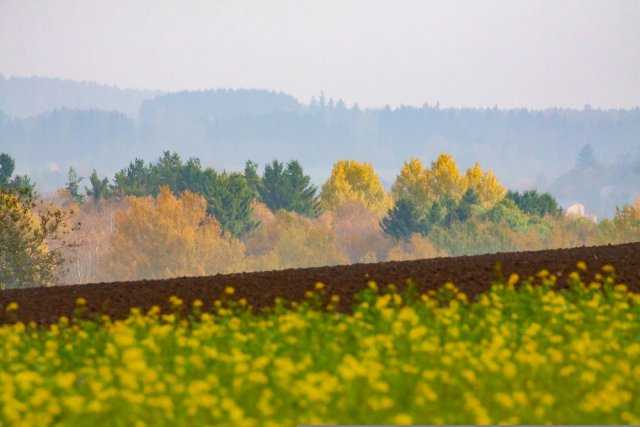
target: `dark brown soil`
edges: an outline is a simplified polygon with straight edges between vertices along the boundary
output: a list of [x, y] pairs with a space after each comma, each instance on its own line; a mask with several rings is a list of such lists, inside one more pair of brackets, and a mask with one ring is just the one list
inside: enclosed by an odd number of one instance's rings
[[[200, 299], [205, 303], [205, 309], [222, 296], [225, 288], [232, 285], [235, 289], [234, 299], [245, 298], [252, 307], [260, 308], [273, 305], [277, 296], [292, 301], [298, 301], [304, 298], [306, 291], [313, 289], [316, 282], [325, 283], [327, 294], [338, 294], [341, 300], [339, 308], [345, 310], [349, 308], [355, 294], [365, 287], [370, 279], [382, 285], [392, 283], [401, 284], [411, 277], [422, 291], [436, 288], [450, 280], [471, 297], [488, 289], [492, 280], [496, 278], [496, 264], [501, 263], [504, 276], [514, 272], [524, 278], [545, 269], [560, 276], [560, 284], [576, 267], [576, 263], [581, 260], [587, 262], [590, 276], [594, 274], [606, 263], [615, 266], [618, 281], [626, 284], [636, 292], [640, 292], [640, 243], [629, 244], [529, 252], [495, 254], [398, 262], [285, 270], [162, 280], [152, 280], [10, 290], [0, 291], [0, 324], [20, 320], [26, 322], [49, 323], [57, 321], [60, 316], [73, 316], [77, 297], [86, 298], [89, 312], [106, 314], [114, 318], [126, 317], [133, 306], [146, 310], [156, 304], [164, 311], [169, 309], [168, 297], [175, 295], [190, 305], [193, 300]], [[17, 313], [7, 313], [6, 308], [10, 302], [17, 302], [19, 306]]]

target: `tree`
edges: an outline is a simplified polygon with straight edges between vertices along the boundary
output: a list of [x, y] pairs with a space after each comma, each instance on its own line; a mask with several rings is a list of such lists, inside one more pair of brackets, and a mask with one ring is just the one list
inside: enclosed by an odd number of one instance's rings
[[257, 172], [258, 164], [250, 160], [245, 163], [244, 176], [248, 184], [254, 193], [255, 197], [259, 197], [259, 191], [258, 189], [260, 185], [261, 180]]
[[108, 198], [111, 194], [111, 190], [108, 178], [100, 179], [95, 169], [94, 169], [90, 177], [91, 188], [84, 187], [88, 196], [92, 197], [95, 204], [98, 205], [101, 200]]
[[467, 170], [465, 176], [465, 191], [472, 188], [476, 193], [479, 199], [479, 203], [483, 206], [488, 208], [494, 205], [504, 198], [507, 192], [506, 188], [500, 183], [492, 171], [484, 172], [478, 163], [474, 163], [476, 164]]
[[433, 202], [434, 196], [431, 188], [429, 184], [430, 172], [419, 159], [413, 158], [404, 163], [402, 168], [392, 188], [392, 194], [395, 200], [405, 199], [411, 200], [418, 206], [427, 207]]
[[302, 167], [297, 161], [293, 161], [289, 162], [285, 169], [284, 164], [275, 160], [270, 164], [266, 165], [264, 175], [258, 184], [257, 188], [261, 200], [274, 212], [281, 209], [302, 214], [309, 217], [316, 216], [320, 210], [316, 199], [316, 187], [310, 184], [311, 177], [304, 175]]
[[114, 179], [115, 183], [114, 188], [114, 192], [120, 196], [144, 196], [152, 194], [154, 184], [152, 180], [150, 167], [147, 167], [142, 159], [136, 158], [127, 168], [123, 169], [116, 173]]
[[73, 167], [70, 167], [68, 173], [68, 178], [65, 187], [71, 197], [76, 203], [81, 204], [83, 203], [85, 199], [84, 195], [80, 194], [79, 190], [79, 186], [80, 182], [85, 178], [81, 177], [78, 177], [77, 173]]
[[322, 207], [329, 210], [333, 210], [342, 204], [348, 201], [358, 201], [362, 203], [369, 209], [377, 213], [381, 214], [387, 211], [391, 204], [391, 200], [385, 191], [381, 182], [372, 165], [368, 163], [362, 163], [351, 160], [341, 160], [334, 164], [330, 178], [323, 185], [320, 197]]
[[8, 185], [13, 174], [15, 167], [15, 162], [13, 158], [5, 153], [0, 153], [0, 187], [4, 187]]
[[593, 148], [590, 144], [587, 144], [582, 147], [578, 154], [576, 161], [576, 169], [586, 169], [591, 168], [597, 166], [597, 162], [595, 156]]
[[151, 165], [151, 172], [153, 183], [152, 189], [153, 195], [157, 195], [162, 186], [167, 186], [173, 191], [178, 194], [186, 190], [186, 189], [181, 180], [181, 173], [183, 166], [182, 158], [175, 152], [165, 151], [155, 164]]
[[453, 157], [448, 154], [441, 154], [431, 165], [429, 184], [436, 199], [447, 196], [459, 201], [466, 189], [464, 179], [460, 174], [458, 167]]
[[160, 278], [215, 274], [235, 271], [242, 264], [244, 256], [244, 246], [239, 241], [221, 235], [220, 224], [206, 213], [206, 202], [203, 197], [187, 191], [177, 198], [168, 187], [163, 186], [155, 199], [151, 196], [126, 198], [129, 208], [116, 214], [116, 230], [111, 239], [111, 250], [107, 257], [106, 266], [115, 279]]
[[477, 194], [474, 190], [470, 188], [464, 194], [462, 198], [456, 207], [456, 208], [450, 211], [450, 218], [446, 222], [450, 225], [453, 221], [464, 222], [470, 219], [473, 213], [473, 207], [479, 205], [480, 200]]
[[549, 193], [539, 193], [535, 190], [530, 190], [522, 193], [518, 192], [509, 191], [506, 197], [510, 199], [524, 212], [530, 215], [535, 215], [541, 217], [548, 215], [555, 216], [561, 215], [562, 211], [557, 202]]
[[215, 217], [221, 226], [223, 231], [227, 232], [236, 237], [240, 237], [245, 235], [255, 229], [260, 224], [252, 218], [252, 204], [255, 199], [254, 194], [243, 174], [237, 173], [229, 173], [225, 172], [217, 174], [212, 172], [208, 181], [205, 185], [203, 194], [207, 202], [207, 212], [211, 215]]
[[427, 235], [429, 230], [427, 222], [423, 214], [412, 200], [408, 199], [401, 199], [396, 202], [394, 206], [380, 222], [380, 226], [385, 233], [397, 240], [408, 240], [412, 235], [417, 233], [423, 235]]
[[487, 211], [485, 216], [488, 220], [498, 224], [501, 223], [506, 223], [511, 229], [518, 230], [526, 230], [529, 223], [529, 218], [516, 204], [511, 198], [505, 198]]
[[15, 160], [5, 152], [0, 155], [0, 190], [11, 191], [23, 200], [27, 204], [36, 198], [35, 185], [27, 175], [18, 175], [11, 179], [15, 168]]
[[62, 230], [65, 224], [65, 213], [58, 209], [45, 209], [39, 214], [34, 213], [35, 204], [25, 201], [14, 192], [0, 189], [0, 289], [11, 288], [18, 288], [53, 284], [56, 277], [56, 271], [63, 261], [63, 257], [59, 248], [52, 248], [48, 245], [49, 241], [56, 238]]
[[275, 213], [272, 221], [266, 223], [249, 236], [247, 240], [247, 247], [254, 249], [254, 255], [251, 259], [250, 267], [257, 270], [293, 268], [343, 264], [347, 264], [349, 260], [341, 250], [331, 229], [331, 224], [323, 218], [309, 218], [294, 212], [280, 210]]

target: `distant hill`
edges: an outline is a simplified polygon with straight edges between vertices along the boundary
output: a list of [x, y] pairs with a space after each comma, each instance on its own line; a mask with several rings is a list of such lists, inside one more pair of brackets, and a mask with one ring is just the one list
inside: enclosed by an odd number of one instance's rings
[[62, 108], [75, 109], [96, 109], [108, 111], [119, 111], [132, 117], [136, 116], [143, 101], [150, 99], [162, 93], [157, 91], [131, 90], [93, 83], [41, 77], [16, 77], [6, 78], [0, 74], [0, 109], [10, 116], [20, 118], [38, 115], [49, 111]]
[[[193, 156], [218, 169], [240, 170], [248, 158], [262, 164], [274, 160], [299, 160], [317, 184], [329, 176], [332, 163], [340, 159], [355, 159], [372, 163], [386, 183], [392, 183], [405, 160], [413, 156], [430, 163], [441, 152], [452, 153], [464, 169], [476, 162], [494, 170], [497, 176], [511, 188], [550, 190], [565, 204], [580, 202], [591, 212], [601, 217], [613, 214], [616, 204], [630, 202], [640, 191], [637, 171], [640, 163], [640, 108], [623, 110], [573, 109], [554, 109], [542, 110], [482, 108], [442, 108], [435, 106], [363, 109], [321, 97], [303, 105], [290, 95], [271, 91], [220, 89], [164, 94], [130, 91], [138, 96], [139, 110], [105, 109], [104, 103], [76, 109], [62, 108], [22, 119], [4, 107], [7, 101], [0, 97], [0, 108], [11, 116], [0, 119], [0, 151], [14, 155], [21, 173], [30, 172], [43, 190], [50, 190], [64, 183], [66, 169], [73, 164], [85, 177], [95, 167], [100, 173], [112, 175], [136, 156], [153, 161], [165, 150], [175, 150], [185, 158]], [[59, 99], [72, 99], [86, 87], [88, 92], [74, 101], [89, 103], [91, 88], [103, 86], [69, 82], [69, 93], [60, 86]], [[576, 168], [575, 158], [589, 145], [597, 168]], [[29, 91], [15, 96], [30, 99]]]

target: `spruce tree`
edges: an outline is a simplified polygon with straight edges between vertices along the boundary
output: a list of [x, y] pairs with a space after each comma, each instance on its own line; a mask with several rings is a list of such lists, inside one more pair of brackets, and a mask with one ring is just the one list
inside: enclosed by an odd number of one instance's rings
[[310, 183], [311, 178], [304, 173], [302, 168], [298, 161], [291, 161], [286, 166], [275, 159], [271, 164], [266, 165], [264, 175], [257, 185], [257, 189], [261, 200], [274, 212], [283, 209], [289, 211], [296, 212], [311, 217], [316, 216], [319, 212], [319, 204], [316, 196], [317, 188]]
[[84, 178], [79, 176], [73, 167], [69, 167], [68, 176], [67, 182], [65, 187], [74, 201], [79, 204], [83, 203], [85, 199], [84, 195], [80, 194], [80, 188], [79, 184]]
[[252, 217], [253, 211], [252, 206], [255, 196], [243, 174], [222, 172], [224, 173], [212, 173], [208, 181], [205, 186], [203, 194], [207, 202], [207, 212], [214, 217], [220, 224], [223, 231], [239, 238], [254, 230], [260, 224]]
[[396, 202], [394, 206], [382, 220], [380, 223], [382, 230], [396, 240], [409, 240], [412, 235], [418, 233], [424, 235], [428, 234], [428, 224], [426, 218], [419, 210], [414, 202], [409, 199], [401, 199]]

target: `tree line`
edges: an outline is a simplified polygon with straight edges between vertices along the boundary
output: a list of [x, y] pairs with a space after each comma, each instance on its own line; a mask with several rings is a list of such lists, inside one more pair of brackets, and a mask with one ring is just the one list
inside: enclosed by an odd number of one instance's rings
[[[330, 177], [319, 187], [314, 186], [298, 161], [273, 161], [262, 166], [248, 160], [241, 171], [219, 171], [203, 166], [198, 158], [182, 159], [177, 153], [166, 151], [153, 163], [135, 159], [109, 179], [94, 172], [87, 178], [70, 169], [65, 187], [46, 203], [31, 190], [20, 190], [28, 178], [13, 176], [14, 162], [9, 156], [0, 156], [0, 190], [4, 198], [0, 207], [3, 273], [0, 282], [4, 288], [42, 284], [163, 277], [421, 258], [516, 250], [527, 250], [640, 240], [640, 202], [620, 208], [614, 219], [594, 223], [587, 219], [566, 217], [552, 195], [534, 191], [510, 192], [491, 171], [482, 169], [479, 163], [461, 171], [452, 155], [442, 154], [427, 166], [417, 159], [407, 159], [388, 192], [370, 163], [347, 160], [335, 161]], [[63, 242], [59, 235], [63, 230], [67, 236]]]

